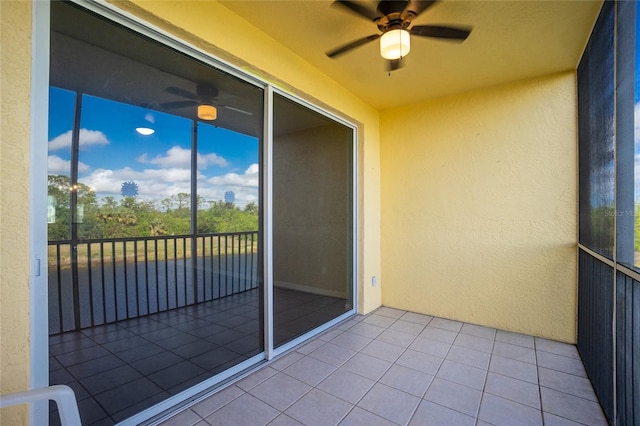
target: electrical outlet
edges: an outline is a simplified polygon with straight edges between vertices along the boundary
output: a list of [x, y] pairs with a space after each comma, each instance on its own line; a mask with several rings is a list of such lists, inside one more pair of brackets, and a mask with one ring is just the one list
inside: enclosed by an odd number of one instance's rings
[[378, 277], [374, 276], [372, 278], [372, 287], [375, 287], [377, 284], [377, 278]]

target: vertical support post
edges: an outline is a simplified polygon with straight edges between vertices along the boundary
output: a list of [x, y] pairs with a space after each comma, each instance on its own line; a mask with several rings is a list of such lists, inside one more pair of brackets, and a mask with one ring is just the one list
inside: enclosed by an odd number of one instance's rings
[[[197, 120], [193, 119], [192, 122], [191, 160], [191, 231], [192, 235], [191, 242], [191, 263], [194, 304], [197, 304], [199, 300], [198, 287], [197, 258], [197, 212], [198, 208], [197, 191], [197, 169], [198, 171], [197, 157], [198, 153], [197, 148], [197, 139], [198, 127]], [[185, 282], [185, 289], [186, 287], [186, 280]], [[186, 300], [184, 301], [188, 304]]]
[[77, 223], [78, 219], [77, 210], [78, 168], [79, 152], [82, 103], [82, 93], [76, 91], [76, 97], [74, 115], [74, 123], [72, 133], [71, 154], [70, 187], [70, 228], [71, 268], [73, 295], [74, 319], [74, 329], [79, 330], [81, 326], [80, 315], [79, 289], [78, 268], [78, 259], [77, 246], [78, 234]]

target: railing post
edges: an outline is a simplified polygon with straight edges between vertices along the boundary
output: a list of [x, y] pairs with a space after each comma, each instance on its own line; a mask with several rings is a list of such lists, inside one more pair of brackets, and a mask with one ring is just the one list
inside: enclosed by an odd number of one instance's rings
[[63, 316], [62, 305], [62, 293], [63, 295], [62, 286], [62, 279], [61, 266], [60, 264], [61, 262], [60, 246], [59, 242], [56, 246], [56, 258], [57, 266], [56, 270], [57, 278], [58, 302], [59, 331], [61, 334], [64, 330]]
[[[198, 282], [197, 259], [197, 237], [195, 233], [191, 237], [191, 258], [192, 280], [192, 284], [194, 296], [194, 304], [197, 304], [199, 302], [198, 291]], [[185, 284], [186, 287], [186, 281]]]
[[74, 330], [80, 330], [81, 326], [80, 315], [80, 298], [79, 291], [78, 268], [77, 264], [78, 262], [77, 245], [74, 240], [71, 245], [71, 270], [72, 282], [73, 296], [74, 318]]

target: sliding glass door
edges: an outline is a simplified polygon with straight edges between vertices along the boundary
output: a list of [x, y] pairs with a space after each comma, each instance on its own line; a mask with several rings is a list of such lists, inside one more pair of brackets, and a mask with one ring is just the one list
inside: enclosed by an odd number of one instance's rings
[[[95, 3], [52, 2], [50, 18], [50, 63], [48, 137], [48, 183], [47, 202], [48, 270], [49, 385], [66, 384], [75, 390], [83, 424], [137, 424], [281, 352], [354, 311], [354, 128], [314, 107], [281, 94], [263, 82], [221, 64], [190, 47], [121, 18]], [[52, 405], [52, 425], [59, 418]], [[265, 282], [265, 271], [273, 272]]]
[[275, 94], [273, 105], [273, 254], [274, 346], [277, 347], [353, 309], [353, 129], [281, 95]]
[[[69, 384], [76, 393], [83, 424], [115, 424], [180, 394], [225, 372], [264, 358], [264, 304], [261, 260], [261, 194], [260, 161], [263, 142], [264, 90], [260, 84], [239, 78], [70, 3], [52, 2], [48, 163], [49, 331], [50, 384]], [[55, 425], [57, 413], [50, 415]]]

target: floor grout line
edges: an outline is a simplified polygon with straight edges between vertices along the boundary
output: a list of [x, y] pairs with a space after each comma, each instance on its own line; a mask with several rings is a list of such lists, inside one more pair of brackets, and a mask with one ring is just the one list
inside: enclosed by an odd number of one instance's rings
[[[480, 419], [479, 415], [486, 395], [491, 395], [505, 401], [535, 410], [539, 413], [540, 417], [541, 423], [545, 424], [545, 412], [542, 402], [542, 396], [543, 386], [546, 390], [547, 387], [541, 385], [540, 369], [545, 368], [554, 369], [549, 367], [542, 367], [539, 363], [539, 354], [543, 352], [569, 359], [575, 359], [575, 358], [561, 354], [540, 349], [537, 340], [533, 338], [533, 348], [504, 341], [498, 339], [498, 333], [501, 331], [493, 329], [493, 338], [476, 335], [485, 333], [470, 334], [470, 332], [476, 332], [476, 330], [468, 327], [465, 330], [465, 325], [474, 326], [474, 324], [461, 322], [457, 332], [442, 326], [448, 323], [438, 323], [439, 327], [431, 325], [434, 320], [443, 321], [449, 321], [444, 319], [432, 316], [426, 323], [417, 323], [401, 319], [410, 312], [405, 311], [399, 316], [394, 316], [379, 314], [375, 311], [365, 316], [358, 316], [350, 318], [326, 331], [301, 345], [278, 357], [271, 362], [266, 363], [259, 369], [241, 378], [245, 379], [265, 367], [270, 365], [290, 355], [297, 354], [299, 357], [289, 364], [279, 369], [274, 368], [274, 373], [244, 389], [236, 386], [237, 382], [226, 385], [225, 389], [234, 386], [239, 390], [239, 394], [230, 400], [221, 405], [205, 417], [201, 416], [192, 409], [197, 404], [193, 404], [185, 407], [183, 411], [189, 410], [195, 414], [202, 422], [206, 422], [205, 418], [210, 416], [222, 409], [244, 395], [250, 396], [265, 404], [273, 409], [277, 412], [273, 420], [283, 415], [288, 416], [285, 412], [298, 403], [304, 398], [314, 391], [326, 393], [341, 401], [350, 405], [344, 414], [338, 419], [336, 424], [343, 422], [356, 411], [356, 407], [366, 412], [379, 417], [391, 421], [375, 411], [369, 410], [358, 405], [368, 396], [377, 385], [384, 385], [385, 388], [378, 387], [378, 394], [381, 389], [392, 389], [395, 391], [405, 393], [413, 397], [417, 398], [418, 402], [416, 406], [407, 411], [407, 419], [403, 424], [408, 424], [412, 421], [416, 420], [421, 406], [425, 401], [445, 409], [443, 412], [451, 412], [473, 417], [473, 424], [478, 425], [490, 422]], [[516, 381], [520, 381], [524, 384], [534, 385], [537, 386], [537, 399], [540, 405], [539, 410], [532, 406], [504, 396], [496, 395], [487, 391], [487, 386], [489, 379], [489, 375], [494, 358], [499, 355], [495, 353], [498, 343], [502, 343], [533, 351], [535, 362], [536, 383], [534, 383], [496, 371], [495, 374]], [[475, 409], [475, 417], [468, 414], [438, 403], [425, 399], [427, 394], [434, 384], [435, 380], [439, 379], [458, 386], [462, 386], [479, 391], [475, 387], [449, 380], [449, 372], [447, 371], [447, 378], [437, 377], [442, 370], [447, 360], [452, 362], [461, 364], [467, 367], [482, 370], [484, 375], [480, 392], [480, 398]], [[285, 372], [286, 369], [306, 358], [313, 366], [313, 362], [321, 362], [331, 366], [332, 370], [322, 378], [319, 382], [312, 385], [303, 381], [310, 388], [296, 397], [296, 399], [283, 409], [276, 408], [268, 402], [252, 394], [251, 391], [276, 375], [281, 373], [296, 380], [301, 380]], [[381, 369], [375, 380], [367, 376], [361, 375], [374, 383], [354, 402], [350, 402], [319, 387], [334, 374], [341, 369], [351, 360], [359, 355], [364, 355], [373, 357], [388, 364]], [[402, 388], [387, 384], [382, 382], [384, 378], [391, 370], [395, 366], [401, 366], [412, 371], [412, 368], [397, 363], [410, 349], [438, 359], [437, 366], [433, 374], [423, 373], [432, 376], [429, 382], [421, 393], [421, 395], [414, 394]], [[419, 338], [432, 339], [422, 335], [429, 328], [433, 328], [441, 330], [453, 332], [455, 335], [450, 343], [434, 339], [434, 341], [447, 345], [446, 352], [441, 356], [439, 355], [435, 356], [414, 348], [426, 349], [426, 347], [416, 346], [412, 349], [412, 345], [416, 345]], [[477, 343], [477, 339], [491, 340], [491, 349], [488, 353], [488, 360], [484, 368], [479, 367], [470, 361], [466, 362], [448, 358], [455, 346], [461, 351], [472, 351], [470, 356], [476, 356], [475, 352], [481, 347], [485, 348], [489, 345]], [[341, 348], [339, 352], [345, 354], [344, 349], [354, 352], [344, 359], [340, 358], [336, 358], [337, 360], [329, 362], [323, 358], [314, 356], [314, 352], [325, 346], [330, 352], [331, 348], [328, 344], [328, 342]], [[395, 352], [387, 352], [386, 355], [379, 357], [363, 352], [368, 346], [375, 342], [378, 342], [400, 348], [395, 356]], [[363, 345], [358, 345], [358, 349], [350, 348], [342, 345], [338, 345], [333, 341], [341, 336], [345, 336], [348, 331], [353, 336], [357, 336], [363, 339], [367, 339], [367, 343]], [[379, 327], [383, 330], [374, 337], [374, 338], [349, 331], [354, 327], [360, 324], [367, 324], [374, 327]], [[501, 357], [511, 361], [515, 361], [523, 364], [513, 364], [515, 365], [532, 364], [516, 358], [515, 355], [525, 359], [518, 351], [514, 352], [504, 353], [504, 349], [501, 344]], [[136, 325], [136, 332], [132, 332], [137, 337], [147, 340], [144, 337], [145, 332], [139, 331], [148, 329], [142, 322]], [[593, 403], [594, 401], [560, 390], [549, 388], [557, 392], [562, 393], [570, 397], [579, 398], [584, 401]], [[471, 347], [456, 345], [457, 340], [461, 336], [470, 336], [474, 338], [459, 343], [466, 344]], [[187, 359], [176, 353], [171, 349], [165, 349], [166, 352], [173, 354], [186, 361], [190, 361], [191, 358]], [[64, 369], [69, 374], [82, 386], [79, 380], [67, 370], [67, 366], [60, 364], [60, 369]], [[376, 315], [387, 319], [385, 320], [374, 318], [369, 322], [365, 322], [366, 318]], [[417, 330], [419, 326], [409, 326], [405, 323], [420, 324], [419, 332], [406, 332], [409, 330]], [[90, 336], [84, 337], [98, 346], [102, 346]], [[139, 403], [137, 402], [113, 414], [117, 415], [120, 411], [125, 411]], [[52, 355], [52, 358], [57, 361], [57, 356], [74, 351], [68, 351], [56, 356]], [[552, 415], [572, 420], [573, 419], [557, 414]], [[189, 331], [181, 332], [182, 334], [192, 336]], [[397, 312], [384, 312], [387, 314], [398, 315]], [[92, 399], [97, 403], [98, 401], [88, 392], [87, 392]], [[209, 342], [208, 340], [200, 338], [195, 343], [203, 340]], [[363, 334], [367, 332], [366, 327], [362, 329]], [[463, 382], [472, 384], [480, 381]], [[583, 377], [575, 375], [571, 375], [579, 379]], [[162, 386], [158, 385], [162, 390], [162, 392], [166, 392]], [[106, 350], [117, 357], [110, 349]], [[164, 326], [172, 327], [170, 322]], [[565, 350], [561, 347], [558, 347], [558, 351]], [[325, 356], [331, 357], [331, 353], [329, 352]], [[230, 310], [237, 310], [232, 305]], [[390, 330], [394, 333], [384, 334]], [[440, 347], [438, 347], [436, 352], [440, 353]], [[494, 404], [497, 399], [491, 398]], [[150, 376], [142, 374], [143, 378]], [[135, 369], [138, 373], [143, 374], [139, 370]], [[564, 353], [571, 353], [568, 349]], [[447, 367], [454, 366], [458, 364], [452, 364]], [[533, 392], [532, 388], [526, 392]], [[420, 416], [423, 416], [425, 412], [421, 412]], [[73, 343], [69, 343], [68, 346], [73, 346]], [[552, 346], [545, 346], [546, 349], [550, 348]], [[478, 351], [487, 354], [484, 350]], [[486, 358], [477, 358], [479, 361]], [[386, 322], [385, 326], [379, 325]], [[362, 375], [354, 371], [354, 374]], [[216, 393], [209, 397], [215, 397]], [[102, 407], [106, 413], [106, 407]], [[75, 341], [70, 338], [69, 342]], [[116, 342], [126, 338], [113, 341]], [[126, 363], [123, 365], [128, 365], [132, 363]], [[562, 372], [570, 375], [572, 373]], [[412, 389], [410, 386], [405, 389]], [[400, 394], [393, 393], [395, 396]], [[151, 334], [156, 331], [150, 331]], [[217, 346], [221, 348], [226, 346]], [[455, 379], [456, 376], [450, 376]], [[147, 341], [154, 343], [152, 340]], [[348, 328], [345, 324], [349, 324]], [[57, 342], [60, 344], [65, 342]], [[313, 347], [308, 345], [316, 345]], [[303, 349], [307, 346], [307, 350]], [[197, 318], [197, 315], [192, 317]], [[156, 354], [150, 356], [156, 356]]]

